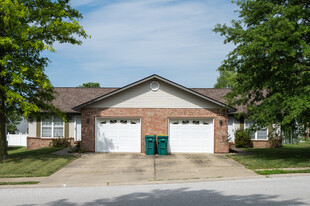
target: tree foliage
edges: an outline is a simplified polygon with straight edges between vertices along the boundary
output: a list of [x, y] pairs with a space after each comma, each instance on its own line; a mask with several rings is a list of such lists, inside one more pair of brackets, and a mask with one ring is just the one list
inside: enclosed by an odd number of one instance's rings
[[100, 83], [96, 82], [87, 82], [89, 83], [84, 83], [78, 87], [94, 88], [99, 88], [100, 87]]
[[215, 85], [214, 84], [214, 88], [233, 88], [233, 86], [236, 80], [235, 79], [236, 75], [234, 71], [219, 70], [219, 77], [217, 77], [217, 81]]
[[253, 147], [253, 143], [251, 137], [251, 132], [252, 131], [248, 130], [239, 129], [235, 131], [235, 144], [236, 148], [251, 148]]
[[88, 37], [78, 21], [83, 17], [80, 13], [69, 5], [69, 0], [42, 0], [38, 1], [20, 0], [2, 0], [0, 3], [0, 132], [0, 160], [7, 157], [5, 134], [5, 120], [7, 115], [10, 111], [14, 111], [25, 117], [30, 117], [42, 111], [59, 112], [50, 104], [54, 97], [54, 93], [53, 88], [46, 74], [44, 69], [48, 64], [49, 59], [41, 56], [42, 51], [50, 50], [54, 52], [53, 45], [56, 42], [62, 43], [81, 44], [79, 37], [86, 38]]
[[223, 25], [218, 24], [214, 30], [222, 35], [226, 38], [224, 43], [232, 43], [236, 46], [234, 50], [229, 53], [227, 58], [223, 63], [219, 69], [222, 72], [228, 72], [235, 73], [236, 82], [233, 86], [232, 92], [227, 95], [229, 102], [233, 105], [247, 105], [250, 119], [255, 120], [258, 126], [266, 126], [276, 122], [284, 128], [304, 129], [307, 122], [310, 122], [310, 4], [310, 0], [240, 0], [235, 2], [239, 7], [239, 19], [231, 21], [231, 26]]

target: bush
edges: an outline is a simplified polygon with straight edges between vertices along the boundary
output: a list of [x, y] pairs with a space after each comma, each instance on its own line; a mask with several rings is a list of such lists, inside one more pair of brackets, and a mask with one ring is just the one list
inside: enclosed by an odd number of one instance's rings
[[72, 146], [70, 146], [70, 152], [73, 153], [84, 153], [84, 149], [81, 147], [81, 143], [79, 140], [76, 145]]
[[274, 130], [270, 133], [269, 133], [268, 137], [268, 141], [270, 146], [270, 148], [281, 148], [282, 146], [283, 136], [281, 135], [282, 134], [273, 129]]
[[252, 148], [253, 146], [253, 144], [251, 138], [251, 134], [249, 130], [243, 130], [239, 129], [235, 131], [235, 147], [240, 148], [240, 147], [243, 148]]
[[55, 138], [54, 140], [53, 138], [49, 145], [51, 147], [67, 147], [71, 145], [68, 139], [69, 138]]

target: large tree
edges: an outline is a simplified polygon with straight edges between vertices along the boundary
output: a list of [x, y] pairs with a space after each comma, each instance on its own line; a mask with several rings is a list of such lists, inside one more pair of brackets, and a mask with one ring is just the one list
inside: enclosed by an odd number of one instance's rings
[[275, 122], [282, 126], [282, 129], [304, 129], [310, 120], [310, 0], [240, 0], [235, 2], [239, 7], [239, 18], [232, 21], [230, 26], [225, 25], [217, 25], [215, 31], [226, 37], [225, 43], [232, 43], [236, 46], [234, 50], [230, 52], [219, 69], [219, 71], [233, 73], [236, 80], [232, 88], [232, 92], [226, 95], [232, 105], [247, 105], [249, 118], [255, 121], [261, 127], [270, 125]]
[[7, 115], [12, 111], [16, 112], [25, 117], [30, 117], [37, 114], [41, 111], [52, 112], [58, 111], [50, 104], [54, 97], [53, 88], [46, 74], [44, 69], [47, 65], [49, 60], [41, 55], [44, 50], [54, 51], [52, 46], [56, 42], [61, 43], [82, 44], [78, 37], [87, 38], [87, 35], [78, 21], [83, 17], [79, 12], [71, 7], [68, 0], [42, 0], [38, 1], [22, 0], [2, 0], [0, 3], [0, 160], [8, 157], [5, 135], [5, 124]]
[[99, 88], [100, 87], [100, 83], [96, 82], [90, 82], [86, 83], [82, 83], [84, 84], [78, 86], [78, 87], [93, 88]]
[[217, 81], [215, 85], [214, 84], [214, 88], [232, 88], [236, 81], [235, 78], [236, 76], [234, 71], [220, 70], [219, 71], [219, 77], [217, 77]]

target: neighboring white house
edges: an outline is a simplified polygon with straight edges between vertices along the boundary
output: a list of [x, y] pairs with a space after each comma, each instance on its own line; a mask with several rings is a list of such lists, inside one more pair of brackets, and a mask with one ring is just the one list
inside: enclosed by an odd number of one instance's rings
[[24, 117], [21, 122], [17, 125], [16, 133], [28, 134], [28, 122]]
[[23, 118], [21, 122], [17, 125], [17, 130], [16, 128], [15, 134], [10, 134], [6, 132], [7, 136], [8, 146], [27, 146], [28, 128], [28, 122], [27, 120]]

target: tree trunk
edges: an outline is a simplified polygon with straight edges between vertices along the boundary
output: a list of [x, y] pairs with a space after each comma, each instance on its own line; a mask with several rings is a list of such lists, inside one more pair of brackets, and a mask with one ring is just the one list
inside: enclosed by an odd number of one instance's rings
[[[5, 102], [4, 103], [5, 99], [4, 91], [0, 91], [0, 160], [7, 159], [8, 157], [7, 148], [6, 131], [5, 126], [6, 128], [6, 119]], [[3, 84], [3, 78], [0, 79], [2, 86]]]
[[[0, 90], [0, 161], [8, 158], [7, 148], [6, 131], [6, 115], [5, 100], [6, 98], [4, 89], [2, 87], [2, 90]], [[3, 60], [4, 55], [5, 56], [3, 47], [0, 47], [0, 60]], [[5, 82], [4, 76], [0, 77], [0, 83], [3, 87], [4, 86]], [[1, 28], [0, 35], [1, 36], [3, 36], [4, 31]], [[1, 73], [4, 68], [1, 66], [0, 67], [0, 71]], [[2, 20], [4, 14], [1, 14], [0, 16]], [[1, 24], [3, 24], [3, 21], [1, 21]]]

